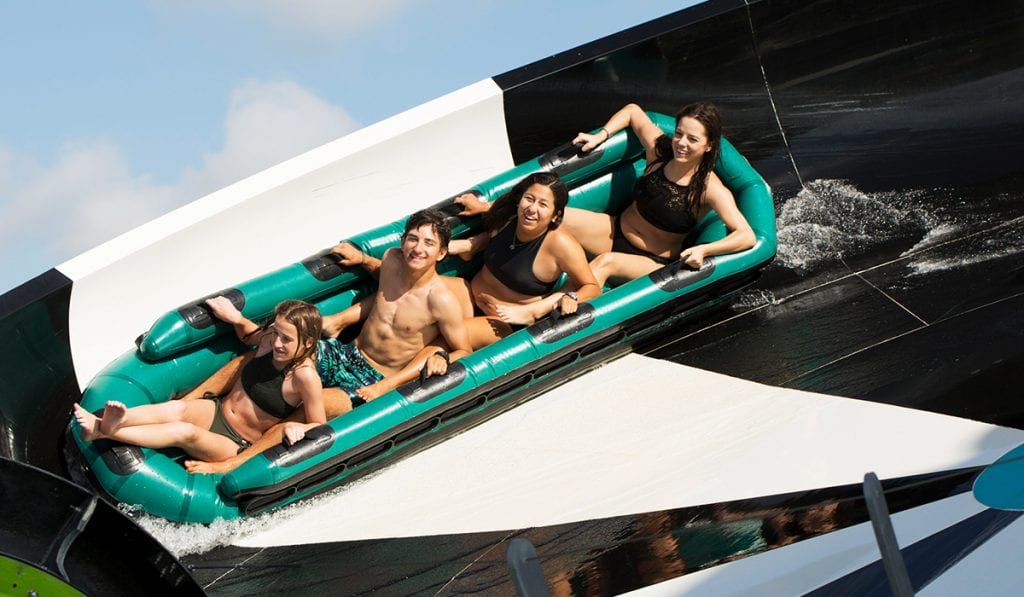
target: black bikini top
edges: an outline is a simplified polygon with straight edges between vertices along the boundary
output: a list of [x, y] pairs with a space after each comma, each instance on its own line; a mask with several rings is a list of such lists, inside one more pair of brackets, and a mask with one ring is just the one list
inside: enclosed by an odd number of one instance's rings
[[546, 232], [536, 239], [521, 243], [515, 238], [516, 223], [509, 223], [499, 233], [490, 239], [484, 254], [484, 262], [493, 275], [508, 288], [521, 294], [532, 296], [544, 296], [553, 290], [558, 280], [545, 282], [538, 279], [533, 272], [534, 261], [548, 232]]
[[272, 351], [267, 354], [253, 358], [241, 371], [241, 382], [243, 387], [253, 402], [263, 410], [276, 418], [282, 419], [290, 415], [297, 407], [290, 404], [285, 401], [282, 388], [285, 375], [285, 371], [277, 370], [272, 360]]
[[654, 226], [667, 232], [678, 234], [687, 234], [696, 224], [695, 218], [688, 208], [686, 200], [689, 189], [689, 185], [679, 185], [667, 179], [664, 172], [664, 165], [643, 175], [634, 186], [633, 197], [637, 210], [644, 219]]

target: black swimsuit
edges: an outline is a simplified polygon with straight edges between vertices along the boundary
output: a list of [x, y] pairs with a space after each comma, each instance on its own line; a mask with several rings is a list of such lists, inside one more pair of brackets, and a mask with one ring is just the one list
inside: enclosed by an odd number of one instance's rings
[[635, 247], [625, 236], [621, 227], [621, 216], [615, 218], [614, 232], [611, 251], [615, 252], [643, 256], [651, 259], [661, 265], [667, 265], [672, 262], [671, 258], [655, 254]]
[[[696, 219], [688, 207], [686, 202], [689, 186], [675, 183], [666, 178], [663, 165], [646, 173], [634, 184], [633, 197], [638, 212], [642, 218], [657, 228], [669, 233], [688, 235], [696, 224]], [[615, 221], [612, 251], [645, 256], [663, 265], [670, 263], [672, 259], [654, 254], [634, 246], [624, 235], [621, 228], [621, 215]]]
[[528, 296], [544, 296], [553, 290], [558, 280], [546, 282], [540, 280], [533, 274], [533, 267], [536, 257], [547, 234], [546, 232], [536, 239], [520, 244], [515, 235], [516, 224], [510, 223], [490, 240], [484, 254], [484, 262], [494, 277], [511, 290]]
[[248, 395], [257, 406], [275, 418], [284, 419], [298, 408], [285, 401], [282, 388], [285, 375], [285, 371], [276, 369], [272, 360], [272, 351], [264, 355], [254, 358], [242, 369], [241, 382], [243, 387]]
[[686, 202], [689, 186], [676, 184], [665, 177], [665, 167], [662, 166], [643, 175], [634, 185], [633, 198], [640, 215], [651, 224], [665, 232], [687, 235], [697, 223]]

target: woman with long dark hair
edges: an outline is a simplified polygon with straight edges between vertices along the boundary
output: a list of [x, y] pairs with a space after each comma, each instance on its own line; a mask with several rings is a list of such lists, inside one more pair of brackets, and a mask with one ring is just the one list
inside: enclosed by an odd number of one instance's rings
[[[631, 204], [618, 216], [570, 208], [566, 214], [566, 226], [590, 254], [598, 256], [590, 263], [601, 284], [610, 278], [625, 280], [635, 279], [678, 259], [695, 268], [700, 268], [705, 257], [739, 251], [752, 247], [755, 240], [753, 231], [737, 207], [734, 197], [713, 171], [719, 155], [722, 126], [718, 109], [710, 102], [696, 102], [683, 107], [676, 115], [676, 129], [671, 137], [663, 133], [637, 104], [629, 104], [613, 114], [597, 134], [579, 133], [573, 143], [583, 143], [582, 151], [591, 151], [620, 130], [630, 127], [646, 150], [647, 166], [642, 177], [635, 183]], [[723, 239], [705, 244], [690, 244], [689, 233], [710, 210], [715, 210], [729, 232]]]
[[[568, 200], [568, 189], [556, 174], [540, 171], [527, 176], [490, 205], [484, 219], [486, 231], [469, 239], [450, 243], [450, 253], [466, 257], [484, 249], [484, 265], [471, 281], [470, 287], [474, 304], [487, 316], [495, 317], [510, 325], [528, 325], [556, 308], [564, 314], [575, 313], [578, 303], [598, 296], [601, 290], [587, 262], [584, 250], [573, 236], [560, 228]], [[564, 291], [554, 291], [563, 272], [568, 276]]]
[[[753, 231], [737, 207], [734, 197], [713, 171], [719, 155], [722, 126], [718, 109], [710, 102], [695, 102], [684, 107], [676, 114], [676, 127], [673, 136], [665, 135], [637, 104], [628, 104], [611, 116], [596, 134], [579, 133], [572, 142], [582, 144], [581, 150], [588, 153], [619, 131], [629, 126], [645, 148], [647, 167], [634, 187], [632, 201], [620, 215], [613, 215], [569, 207], [565, 210], [564, 227], [577, 239], [589, 255], [595, 256], [590, 265], [598, 283], [603, 287], [607, 280], [626, 281], [641, 277], [677, 259], [694, 268], [699, 268], [706, 257], [744, 250], [753, 246], [755, 239]], [[690, 234], [698, 222], [711, 210], [715, 210], [729, 232], [724, 238], [710, 243], [692, 244]], [[470, 194], [457, 198], [466, 208], [461, 215], [485, 213], [494, 207]]]

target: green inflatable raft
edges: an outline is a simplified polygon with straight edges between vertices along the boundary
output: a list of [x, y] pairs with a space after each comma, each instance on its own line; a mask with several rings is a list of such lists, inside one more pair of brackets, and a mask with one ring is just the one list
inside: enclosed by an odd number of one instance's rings
[[[751, 283], [776, 254], [775, 210], [768, 185], [725, 138], [716, 172], [730, 190], [758, 238], [751, 250], [710, 258], [700, 270], [691, 270], [676, 262], [639, 279], [608, 290], [567, 318], [554, 314], [452, 364], [446, 375], [410, 383], [308, 432], [307, 437], [293, 446], [273, 448], [226, 475], [193, 475], [184, 470], [182, 451], [141, 448], [110, 441], [83, 442], [76, 423], [69, 430], [79, 460], [102, 491], [114, 499], [170, 520], [204, 523], [260, 513], [329, 490], [450, 437], [661, 336], [669, 335], [674, 326], [735, 295], [738, 290]], [[214, 319], [203, 305], [204, 297], [160, 317], [137, 342], [138, 348], [113, 361], [91, 381], [81, 400], [84, 407], [97, 412], [111, 398], [131, 406], [171, 400], [187, 392], [243, 350], [230, 327]], [[643, 149], [635, 137], [622, 131], [592, 153], [582, 154], [568, 144], [483, 182], [469, 191], [492, 201], [530, 172], [546, 170], [559, 174], [571, 189], [570, 206], [615, 213], [627, 206], [633, 184], [644, 168]], [[345, 308], [373, 291], [373, 281], [357, 268], [344, 268], [326, 251], [303, 261], [208, 296], [225, 295], [250, 319], [265, 320], [279, 301], [294, 297], [312, 302], [329, 314]], [[348, 239], [368, 253], [378, 257], [397, 244], [405, 223], [402, 219]], [[467, 237], [480, 229], [480, 218], [461, 219], [455, 215], [462, 208], [449, 198], [435, 205], [451, 219], [454, 237]], [[698, 224], [696, 243], [724, 237], [726, 228], [713, 212]], [[481, 262], [448, 258], [438, 268], [443, 274], [471, 276]], [[676, 126], [672, 117], [650, 112], [652, 119], [670, 135]]]

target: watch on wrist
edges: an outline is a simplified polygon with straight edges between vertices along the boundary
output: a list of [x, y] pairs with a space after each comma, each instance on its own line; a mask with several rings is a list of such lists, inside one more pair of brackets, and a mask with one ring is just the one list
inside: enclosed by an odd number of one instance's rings
[[579, 302], [578, 295], [573, 291], [568, 291], [563, 293], [564, 295], [565, 296], [571, 299], [576, 302]]

